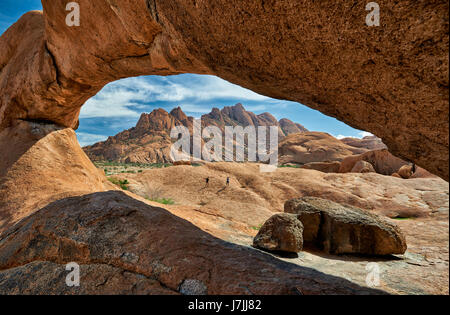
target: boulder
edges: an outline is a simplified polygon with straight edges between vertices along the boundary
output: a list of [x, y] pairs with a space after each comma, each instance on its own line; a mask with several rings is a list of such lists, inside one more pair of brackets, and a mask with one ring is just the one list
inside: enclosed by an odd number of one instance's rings
[[401, 178], [405, 179], [409, 179], [413, 175], [412, 166], [410, 165], [403, 165], [397, 172]]
[[266, 221], [255, 238], [253, 242], [254, 247], [270, 251], [279, 251], [296, 253], [301, 251], [303, 247], [303, 226], [296, 216], [288, 213], [281, 213], [273, 216]]
[[312, 197], [304, 197], [304, 198], [288, 200], [285, 204], [285, 212], [299, 215], [297, 216], [302, 221], [304, 228], [304, 232], [303, 236], [305, 244], [316, 247], [323, 250], [328, 253], [337, 254], [360, 254], [379, 255], [402, 254], [407, 250], [405, 238], [399, 228], [394, 224], [386, 219], [359, 208], [343, 205], [324, 199]]
[[375, 169], [373, 167], [369, 162], [363, 161], [358, 161], [354, 166], [351, 171], [353, 173], [375, 173]]

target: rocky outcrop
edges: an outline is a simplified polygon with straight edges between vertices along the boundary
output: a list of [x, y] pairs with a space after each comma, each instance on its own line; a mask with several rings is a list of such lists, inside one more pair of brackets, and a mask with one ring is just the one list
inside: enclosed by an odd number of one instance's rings
[[152, 1], [97, 1], [79, 0], [83, 21], [79, 27], [68, 27], [65, 23], [65, 2], [43, 0], [44, 12], [29, 12], [2, 35], [0, 41], [0, 129], [8, 128], [17, 119], [33, 119], [46, 120], [62, 126], [76, 128], [81, 106], [107, 83], [128, 76], [189, 73], [212, 74], [267, 96], [300, 102], [362, 130], [366, 130], [382, 138], [392, 153], [406, 160], [413, 161], [448, 180], [448, 1], [440, 0], [430, 6], [426, 0], [416, 1], [406, 0], [383, 4], [383, 21], [381, 27], [369, 27], [363, 23], [366, 15], [365, 3], [354, 4], [347, 1], [328, 1], [326, 5], [316, 2], [300, 3], [294, 0], [247, 4], [234, 0], [215, 3]]
[[358, 155], [346, 157], [341, 163], [340, 171], [338, 172], [343, 173], [351, 172], [352, 170], [358, 162], [363, 161], [371, 164], [376, 172], [383, 175], [390, 175], [396, 172], [403, 166], [409, 163], [396, 157], [392, 155], [389, 151], [385, 150], [374, 150], [376, 151], [371, 151]]
[[290, 200], [285, 203], [285, 212], [298, 215], [298, 219], [303, 223], [304, 228], [304, 232], [303, 236], [305, 244], [317, 247], [328, 253], [337, 254], [361, 254], [378, 255], [403, 254], [406, 250], [406, 241], [400, 229], [394, 224], [381, 217], [355, 207], [344, 206], [328, 200], [311, 197], [306, 197], [302, 198]]
[[415, 178], [431, 178], [437, 177], [417, 165], [414, 173], [412, 170], [412, 166], [411, 164], [392, 155], [391, 153], [384, 149], [385, 150], [380, 150], [370, 151], [359, 155], [349, 156], [344, 159], [340, 164], [339, 172], [342, 173], [354, 172], [358, 173], [362, 170], [365, 172], [375, 172], [384, 175], [390, 175], [404, 179]]
[[[294, 294], [299, 291], [305, 294], [377, 294], [381, 291], [364, 288], [343, 279], [326, 275], [310, 269], [288, 264], [258, 251], [219, 240], [163, 209], [149, 206], [120, 192], [104, 192], [59, 200], [36, 212], [0, 235], [0, 294], [173, 294], [205, 293], [212, 294]], [[64, 281], [68, 272], [65, 268], [68, 262], [77, 262], [81, 267], [80, 287], [69, 288]]]
[[[180, 107], [174, 109], [169, 113], [162, 109], [158, 109], [149, 114], [142, 114], [136, 126], [128, 130], [126, 130], [106, 140], [84, 148], [87, 155], [94, 161], [111, 161], [131, 163], [169, 163], [173, 162], [170, 152], [171, 146], [176, 139], [172, 139], [170, 135], [172, 128], [176, 126], [183, 126], [188, 128], [192, 136], [194, 118], [186, 116]], [[270, 113], [264, 113], [259, 115], [246, 111], [242, 104], [237, 104], [231, 107], [226, 107], [221, 110], [214, 108], [211, 113], [201, 116], [202, 127], [213, 126], [218, 127], [225, 135], [225, 126], [253, 126], [257, 129], [260, 126], [276, 126], [279, 130], [279, 138], [284, 139], [286, 135], [293, 133], [308, 131], [299, 124], [295, 124], [289, 120], [285, 119], [278, 122]]]
[[331, 162], [340, 161], [349, 156], [365, 152], [368, 150], [348, 146], [332, 136], [326, 133], [320, 132], [305, 132], [305, 133], [289, 135], [289, 136], [279, 143], [279, 164], [294, 163], [302, 165], [304, 164], [316, 162]]
[[268, 219], [260, 229], [253, 242], [254, 247], [269, 251], [278, 251], [292, 253], [296, 253], [301, 251], [303, 247], [303, 226], [299, 219], [295, 215], [284, 213], [280, 214], [277, 214]]
[[309, 132], [308, 131], [304, 126], [300, 125], [302, 124], [295, 123], [288, 119], [284, 118], [279, 121], [279, 124], [285, 136], [292, 134]]
[[16, 223], [40, 208], [55, 200], [71, 196], [75, 196], [116, 188], [106, 180], [103, 173], [96, 168], [79, 146], [75, 133], [72, 129], [54, 125], [47, 122], [39, 122], [17, 121], [15, 125], [1, 131], [0, 138], [1, 155], [0, 162], [0, 233], [10, 226]]
[[347, 145], [359, 148], [364, 148], [372, 151], [373, 150], [380, 150], [387, 149], [387, 146], [383, 143], [381, 139], [375, 136], [368, 136], [361, 138], [363, 139], [349, 137], [341, 139], [340, 140]]

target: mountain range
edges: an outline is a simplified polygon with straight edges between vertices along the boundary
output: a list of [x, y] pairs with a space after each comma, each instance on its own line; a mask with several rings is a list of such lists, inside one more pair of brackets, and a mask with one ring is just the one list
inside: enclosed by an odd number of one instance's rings
[[[170, 133], [173, 127], [178, 126], [186, 126], [192, 133], [194, 118], [186, 115], [180, 107], [176, 107], [170, 113], [163, 109], [156, 109], [149, 114], [143, 113], [140, 118], [135, 127], [124, 131], [114, 136], [109, 137], [106, 141], [101, 142], [83, 148], [92, 161], [112, 161], [128, 163], [168, 163], [172, 162], [170, 155], [170, 147], [176, 139], [170, 138]], [[279, 142], [289, 135], [308, 132], [305, 127], [288, 119], [284, 118], [278, 121], [274, 116], [269, 113], [264, 113], [257, 115], [252, 112], [246, 110], [242, 104], [239, 103], [233, 106], [222, 108], [224, 109], [213, 108], [211, 112], [201, 117], [202, 127], [211, 126], [217, 126], [223, 133], [226, 126], [253, 126], [256, 128], [260, 126], [278, 126]]]

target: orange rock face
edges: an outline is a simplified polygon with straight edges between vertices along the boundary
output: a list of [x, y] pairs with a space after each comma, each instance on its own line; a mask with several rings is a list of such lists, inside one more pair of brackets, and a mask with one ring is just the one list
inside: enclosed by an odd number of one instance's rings
[[0, 101], [0, 129], [6, 128], [16, 119], [34, 119], [47, 120], [68, 127], [76, 127], [81, 106], [107, 83], [123, 77], [154, 74], [161, 75], [184, 73], [212, 74], [265, 95], [301, 102], [360, 129], [369, 131], [382, 138], [392, 153], [422, 166], [448, 180], [448, 1], [440, 0], [429, 6], [425, 1], [403, 1], [383, 4], [383, 21], [381, 27], [369, 27], [364, 23], [367, 12], [363, 3], [354, 4], [344, 0], [320, 2], [296, 1], [246, 3], [244, 11], [241, 1], [195, 2], [155, 0], [98, 1], [80, 0], [81, 24], [78, 28], [65, 25], [65, 2], [43, 0], [44, 14], [37, 12], [28, 13], [2, 35], [0, 42], [0, 87], [2, 94]]
[[16, 125], [0, 131], [0, 147], [2, 148], [0, 162], [0, 233], [10, 226], [52, 201], [71, 196], [77, 196], [98, 191], [102, 191], [115, 188], [93, 164], [79, 146], [75, 133], [72, 129], [48, 124], [19, 121]]
[[371, 151], [358, 155], [346, 157], [341, 163], [341, 166], [339, 172], [344, 173], [351, 172], [355, 165], [361, 161], [365, 161], [372, 165], [375, 171], [380, 174], [386, 175], [390, 175], [396, 172], [403, 166], [408, 164], [408, 163], [392, 155], [389, 151], [385, 150], [374, 150], [376, 151]]

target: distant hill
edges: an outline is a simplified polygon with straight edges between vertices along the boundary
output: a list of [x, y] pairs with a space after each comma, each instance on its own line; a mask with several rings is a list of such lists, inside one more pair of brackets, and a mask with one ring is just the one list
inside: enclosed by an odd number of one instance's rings
[[[110, 161], [130, 163], [168, 163], [172, 162], [170, 155], [170, 148], [175, 139], [171, 139], [170, 132], [174, 126], [186, 126], [192, 133], [194, 117], [188, 117], [180, 107], [174, 109], [169, 113], [163, 109], [157, 109], [148, 114], [142, 114], [136, 126], [109, 138], [106, 141], [97, 143], [83, 148], [92, 161]], [[225, 107], [221, 110], [217, 108], [213, 108], [211, 112], [201, 117], [203, 126], [216, 126], [224, 132], [225, 126], [252, 126], [256, 127], [263, 126], [278, 126], [279, 134], [279, 140], [281, 141], [287, 136], [292, 134], [308, 132], [306, 128], [299, 124], [285, 118], [278, 121], [274, 116], [269, 113], [265, 113], [257, 115], [252, 112], [246, 111], [243, 105], [239, 103], [230, 107]]]

